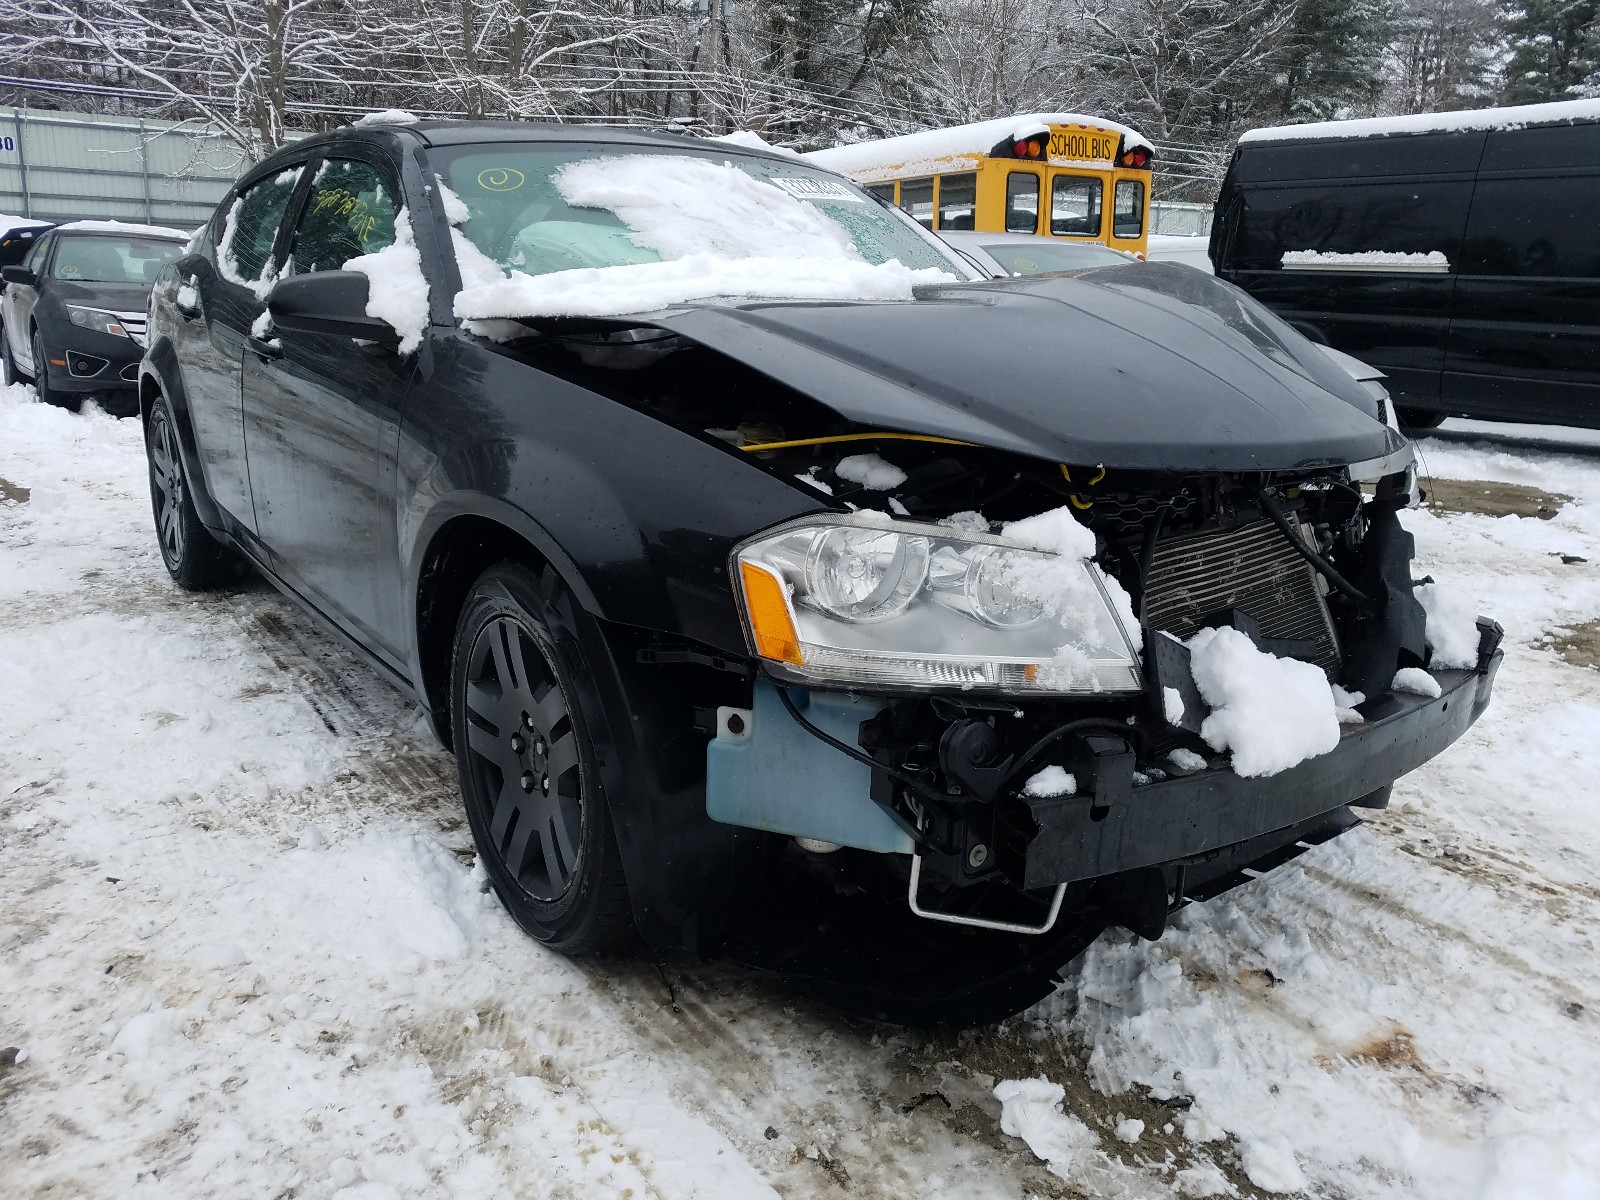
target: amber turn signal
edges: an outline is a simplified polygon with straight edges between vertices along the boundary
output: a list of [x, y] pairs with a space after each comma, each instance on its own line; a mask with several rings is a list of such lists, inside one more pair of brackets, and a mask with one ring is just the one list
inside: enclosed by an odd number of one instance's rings
[[771, 571], [750, 562], [742, 562], [740, 566], [746, 606], [757, 653], [763, 658], [802, 666], [804, 661], [792, 615], [782, 583]]

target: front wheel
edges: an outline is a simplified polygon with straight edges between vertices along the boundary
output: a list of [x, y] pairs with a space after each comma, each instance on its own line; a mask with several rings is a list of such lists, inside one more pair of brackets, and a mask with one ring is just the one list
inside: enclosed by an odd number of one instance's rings
[[185, 589], [197, 591], [217, 589], [239, 578], [244, 568], [243, 560], [229, 548], [219, 543], [199, 521], [185, 476], [175, 422], [164, 396], [153, 404], [145, 434], [153, 513], [163, 561], [174, 580]]
[[34, 383], [38, 399], [43, 402], [76, 411], [80, 408], [81, 400], [62, 393], [52, 387], [49, 381], [48, 362], [39, 332], [36, 328], [31, 334], [30, 343], [34, 372]]
[[0, 386], [30, 383], [31, 379], [20, 371], [10, 350], [9, 336], [3, 325], [0, 325]]
[[631, 930], [631, 912], [623, 869], [576, 683], [581, 659], [576, 626], [582, 615], [553, 570], [538, 573], [509, 561], [487, 570], [472, 588], [457, 624], [451, 672], [451, 727], [468, 819], [486, 874], [509, 913], [532, 937], [570, 956], [613, 948]]

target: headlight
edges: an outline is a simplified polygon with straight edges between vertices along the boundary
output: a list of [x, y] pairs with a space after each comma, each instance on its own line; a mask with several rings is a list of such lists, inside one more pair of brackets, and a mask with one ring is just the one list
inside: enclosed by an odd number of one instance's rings
[[1015, 539], [863, 514], [807, 518], [757, 537], [735, 551], [735, 572], [751, 647], [774, 675], [801, 683], [866, 684], [909, 690], [965, 690], [1045, 694], [1138, 691], [1142, 685], [1136, 643], [1140, 635], [1124, 592], [1088, 560], [1038, 549]]
[[95, 309], [70, 305], [65, 305], [70, 321], [75, 326], [118, 336], [132, 337], [121, 323], [121, 318], [115, 314]]

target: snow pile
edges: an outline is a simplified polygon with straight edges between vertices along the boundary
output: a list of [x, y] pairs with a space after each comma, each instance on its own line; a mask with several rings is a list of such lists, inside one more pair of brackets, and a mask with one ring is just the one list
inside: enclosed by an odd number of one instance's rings
[[404, 110], [388, 109], [365, 114], [352, 123], [356, 126], [385, 126], [418, 124], [420, 119], [417, 115]]
[[1183, 747], [1179, 747], [1171, 751], [1167, 757], [1179, 769], [1185, 771], [1194, 771], [1206, 769], [1207, 764], [1206, 759], [1198, 753]]
[[1252, 1183], [1266, 1191], [1279, 1193], [1300, 1191], [1308, 1186], [1308, 1182], [1293, 1152], [1285, 1141], [1278, 1139], [1247, 1139], [1241, 1145], [1241, 1160], [1246, 1174]]
[[1449, 271], [1448, 257], [1439, 251], [1419, 252], [1365, 251], [1348, 253], [1307, 250], [1296, 250], [1283, 252], [1281, 264], [1284, 269], [1369, 270], [1386, 271], [1439, 272]]
[[1442, 693], [1441, 685], [1423, 668], [1409, 667], [1398, 670], [1391, 683], [1391, 690], [1418, 695], [1429, 698], [1438, 698]]
[[1240, 144], [1295, 140], [1366, 137], [1461, 130], [1519, 129], [1530, 125], [1600, 119], [1600, 98], [1495, 108], [1323, 122], [1263, 128], [1246, 132], [1239, 139]]
[[1339, 723], [1331, 690], [1323, 671], [1313, 664], [1274, 656], [1258, 649], [1246, 634], [1230, 627], [1201, 629], [1186, 644], [1190, 650], [1192, 674], [1202, 697], [1212, 710], [1202, 723], [1201, 735], [1215, 751], [1231, 751], [1234, 771], [1242, 777], [1270, 776], [1334, 749], [1339, 744]]
[[390, 324], [400, 336], [399, 352], [403, 355], [413, 353], [419, 346], [429, 320], [429, 291], [407, 209], [401, 207], [395, 218], [395, 241], [377, 252], [349, 259], [343, 269], [364, 274], [370, 278], [366, 314]]
[[570, 204], [613, 211], [629, 228], [628, 238], [646, 261], [564, 270], [534, 276], [515, 270], [491, 283], [464, 284], [453, 305], [458, 318], [480, 320], [537, 316], [603, 316], [652, 311], [690, 301], [717, 297], [816, 300], [910, 301], [915, 285], [950, 282], [951, 275], [936, 268], [908, 269], [895, 260], [871, 265], [855, 249], [846, 230], [811, 205], [730, 165], [690, 157], [629, 155], [576, 161], [559, 172], [554, 183]]
[[132, 236], [143, 236], [188, 241], [192, 232], [171, 227], [125, 222], [108, 219], [85, 219], [66, 223], [58, 227], [62, 231], [83, 231], [116, 233]]
[[1425, 638], [1430, 654], [1430, 666], [1435, 669], [1473, 669], [1477, 666], [1479, 639], [1475, 606], [1465, 593], [1444, 588], [1437, 583], [1428, 583], [1413, 589], [1426, 614]]
[[1023, 1139], [1038, 1158], [1046, 1162], [1052, 1174], [1065, 1179], [1075, 1156], [1098, 1148], [1098, 1138], [1081, 1120], [1063, 1112], [1064, 1087], [1042, 1078], [1000, 1081], [995, 1087], [993, 1095], [1003, 1104], [1000, 1125], [1002, 1133]]
[[1030, 777], [1023, 786], [1023, 794], [1038, 798], [1049, 798], [1075, 795], [1077, 791], [1077, 783], [1074, 775], [1057, 765], [1052, 765], [1044, 768]]
[[802, 155], [787, 147], [771, 143], [754, 131], [744, 130], [737, 130], [727, 134], [715, 136], [707, 140], [722, 142], [742, 148], [755, 149], [800, 160]]
[[845, 480], [856, 483], [869, 490], [884, 491], [900, 486], [908, 478], [904, 471], [875, 454], [865, 454], [845, 457], [835, 465], [835, 474]]
[[1166, 719], [1170, 724], [1179, 725], [1185, 716], [1186, 710], [1182, 695], [1179, 689], [1171, 687], [1163, 687], [1162, 691], [1163, 713]]

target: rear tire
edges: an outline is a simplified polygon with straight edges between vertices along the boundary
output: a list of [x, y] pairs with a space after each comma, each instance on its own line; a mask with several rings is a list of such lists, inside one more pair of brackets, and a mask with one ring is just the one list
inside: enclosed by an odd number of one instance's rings
[[32, 383], [31, 378], [23, 374], [17, 366], [9, 345], [9, 336], [0, 323], [0, 386]]
[[245, 571], [245, 563], [233, 550], [219, 542], [199, 520], [186, 477], [175, 422], [165, 397], [155, 399], [145, 433], [153, 513], [163, 561], [173, 579], [186, 590], [203, 591], [219, 589], [237, 580]]
[[34, 384], [38, 398], [42, 402], [64, 408], [77, 412], [82, 404], [80, 398], [69, 396], [58, 391], [49, 384], [48, 363], [39, 330], [34, 329], [31, 334], [30, 342], [34, 369]]
[[1438, 410], [1397, 407], [1397, 416], [1404, 431], [1413, 435], [1426, 433], [1439, 427], [1448, 416], [1446, 412]]
[[612, 949], [632, 931], [632, 917], [627, 885], [576, 680], [584, 673], [577, 625], [583, 617], [554, 570], [536, 571], [508, 561], [486, 570], [470, 590], [457, 624], [451, 670], [451, 729], [467, 816], [485, 873], [507, 910], [527, 934], [570, 957]]

